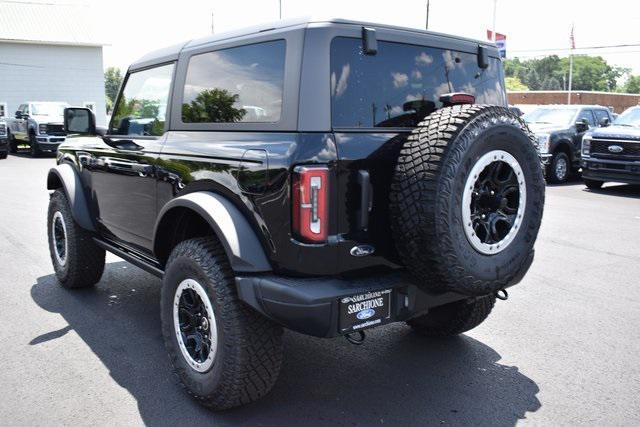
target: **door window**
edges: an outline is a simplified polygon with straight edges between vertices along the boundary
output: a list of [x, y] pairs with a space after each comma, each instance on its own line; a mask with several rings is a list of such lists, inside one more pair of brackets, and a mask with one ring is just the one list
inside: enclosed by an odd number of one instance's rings
[[166, 113], [174, 67], [173, 63], [129, 74], [124, 87], [116, 105], [110, 127], [110, 133], [114, 135], [125, 135], [158, 136], [164, 133]]
[[586, 119], [589, 124], [590, 127], [594, 127], [596, 124], [594, 116], [592, 110], [582, 110], [579, 116], [578, 117], [578, 121], [583, 121], [581, 120]]
[[601, 121], [606, 118], [609, 119], [610, 119], [608, 112], [608, 111], [600, 109], [598, 110], [594, 110], [594, 111], [596, 118], [597, 123], [600, 124]]
[[209, 52], [192, 56], [189, 62], [184, 89], [182, 109], [182, 122], [187, 123], [225, 123], [248, 122], [272, 123], [280, 120], [282, 107], [285, 60], [285, 40], [278, 40]]

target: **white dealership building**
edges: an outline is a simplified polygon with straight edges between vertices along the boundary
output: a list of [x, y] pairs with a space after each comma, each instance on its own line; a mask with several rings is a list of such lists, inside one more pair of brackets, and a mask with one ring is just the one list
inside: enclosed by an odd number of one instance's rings
[[9, 116], [14, 114], [20, 104], [31, 101], [51, 101], [66, 102], [75, 106], [88, 106], [95, 111], [98, 125], [105, 125], [105, 98], [103, 64], [103, 43], [98, 38], [94, 29], [103, 24], [91, 14], [89, 7], [76, 4], [58, 4], [0, 0], [0, 115]]

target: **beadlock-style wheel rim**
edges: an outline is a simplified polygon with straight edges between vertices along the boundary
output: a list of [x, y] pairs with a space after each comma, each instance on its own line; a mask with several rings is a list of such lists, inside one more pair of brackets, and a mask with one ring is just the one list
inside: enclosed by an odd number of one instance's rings
[[482, 156], [473, 167], [466, 181], [462, 204], [462, 215], [466, 237], [476, 251], [486, 255], [494, 255], [506, 249], [513, 241], [519, 230], [523, 220], [526, 203], [526, 186], [522, 168], [514, 156], [504, 150], [494, 150]]
[[217, 348], [217, 330], [214, 312], [208, 296], [205, 290], [196, 280], [186, 279], [181, 282], [176, 290], [173, 303], [173, 313], [174, 329], [179, 347], [184, 358], [193, 369], [199, 372], [205, 372], [210, 369], [214, 362]]
[[51, 236], [54, 255], [58, 264], [63, 267], [66, 264], [68, 248], [66, 224], [60, 211], [56, 211], [52, 217]]

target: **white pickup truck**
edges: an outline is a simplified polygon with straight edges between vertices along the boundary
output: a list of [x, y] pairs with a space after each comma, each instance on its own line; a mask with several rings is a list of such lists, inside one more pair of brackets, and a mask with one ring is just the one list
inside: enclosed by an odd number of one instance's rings
[[63, 102], [27, 102], [20, 105], [13, 118], [6, 118], [7, 130], [11, 153], [17, 152], [18, 146], [22, 144], [26, 144], [30, 146], [31, 156], [36, 157], [45, 152], [56, 152], [59, 145], [65, 140], [66, 136], [63, 127], [63, 110], [70, 105]]

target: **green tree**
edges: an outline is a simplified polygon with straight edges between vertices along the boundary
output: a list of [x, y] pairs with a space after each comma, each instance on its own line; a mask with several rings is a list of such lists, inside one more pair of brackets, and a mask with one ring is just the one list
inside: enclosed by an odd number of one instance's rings
[[540, 90], [541, 86], [541, 84], [539, 76], [535, 68], [531, 68], [528, 72], [526, 76], [526, 85], [532, 90]]
[[107, 110], [109, 111], [111, 106], [113, 105], [117, 96], [119, 88], [122, 83], [123, 79], [122, 74], [120, 69], [116, 67], [110, 67], [105, 70], [104, 75], [105, 89], [105, 93], [107, 100]]
[[238, 100], [239, 94], [230, 94], [227, 90], [214, 88], [200, 92], [195, 99], [188, 104], [184, 103], [182, 107], [183, 122], [239, 122], [245, 115], [247, 110], [235, 108], [234, 105]]
[[507, 91], [525, 91], [529, 90], [529, 87], [524, 84], [518, 77], [513, 76], [511, 77], [505, 77], [505, 83]]
[[562, 90], [562, 87], [559, 81], [554, 77], [548, 77], [542, 81], [541, 90]]
[[629, 93], [631, 93], [640, 94], [640, 75], [631, 75], [625, 83], [623, 87], [624, 92]]

